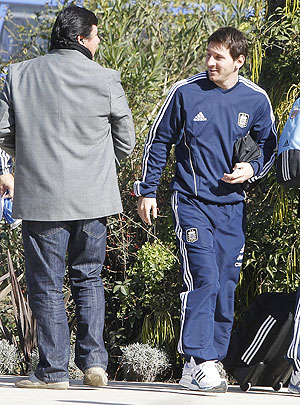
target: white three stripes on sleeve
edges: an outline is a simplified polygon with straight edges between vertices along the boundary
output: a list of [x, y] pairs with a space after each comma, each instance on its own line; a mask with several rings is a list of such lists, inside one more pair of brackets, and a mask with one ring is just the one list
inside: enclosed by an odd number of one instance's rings
[[10, 159], [10, 155], [9, 155], [2, 149], [0, 149], [0, 167], [2, 171], [2, 174], [6, 174], [10, 173], [10, 167], [8, 163]]
[[187, 84], [191, 83], [200, 79], [206, 79], [206, 73], [202, 72], [187, 79], [182, 80], [174, 84], [170, 90], [163, 104], [158, 113], [158, 114], [151, 127], [145, 144], [144, 150], [144, 154], [142, 168], [143, 166], [142, 173], [142, 181], [144, 182], [146, 177], [147, 171], [147, 165], [149, 157], [151, 147], [156, 135], [157, 129], [177, 89]]

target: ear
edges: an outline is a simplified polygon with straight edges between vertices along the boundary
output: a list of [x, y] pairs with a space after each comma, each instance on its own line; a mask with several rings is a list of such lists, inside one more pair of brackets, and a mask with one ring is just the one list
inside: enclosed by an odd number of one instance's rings
[[82, 36], [78, 35], [77, 38], [76, 38], [79, 44], [84, 45], [84, 38]]
[[239, 55], [239, 56], [235, 61], [237, 69], [240, 69], [244, 64], [245, 60], [245, 56], [243, 55]]

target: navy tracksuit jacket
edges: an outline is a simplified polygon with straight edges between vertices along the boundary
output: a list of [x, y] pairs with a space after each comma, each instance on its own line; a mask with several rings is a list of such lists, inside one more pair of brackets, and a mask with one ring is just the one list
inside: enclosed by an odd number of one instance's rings
[[137, 196], [156, 197], [156, 192], [160, 177], [172, 145], [175, 145], [176, 171], [171, 184], [175, 231], [180, 252], [184, 289], [182, 293], [181, 329], [178, 347], [188, 360], [192, 356], [197, 360], [223, 359], [227, 351], [233, 319], [234, 291], [237, 284], [244, 251], [245, 215], [244, 202], [245, 194], [240, 184], [232, 185], [222, 181], [223, 173], [232, 173], [233, 145], [238, 138], [249, 133], [261, 148], [261, 157], [250, 163], [254, 170], [254, 176], [250, 182], [264, 176], [273, 164], [276, 145], [276, 130], [271, 104], [264, 90], [250, 81], [240, 76], [237, 85], [224, 91], [213, 83], [204, 72], [177, 83], [172, 87], [149, 132], [144, 150], [142, 180], [135, 182], [134, 191]]

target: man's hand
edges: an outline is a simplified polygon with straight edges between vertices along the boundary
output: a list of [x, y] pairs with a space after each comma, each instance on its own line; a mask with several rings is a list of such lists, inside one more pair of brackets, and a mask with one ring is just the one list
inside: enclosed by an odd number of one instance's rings
[[13, 200], [14, 192], [14, 178], [12, 174], [2, 174], [4, 175], [0, 175], [0, 193], [2, 197], [4, 195], [7, 190], [8, 192], [4, 198], [12, 198]]
[[224, 174], [223, 178], [221, 178], [221, 180], [227, 183], [231, 184], [242, 183], [250, 178], [254, 176], [254, 171], [252, 167], [249, 163], [245, 162], [240, 162], [242, 163], [236, 163], [231, 174], [225, 173]]
[[138, 212], [141, 219], [146, 223], [150, 225], [152, 224], [151, 221], [150, 213], [152, 212], [153, 217], [157, 219], [157, 205], [156, 198], [144, 197], [139, 197], [137, 205], [138, 207]]

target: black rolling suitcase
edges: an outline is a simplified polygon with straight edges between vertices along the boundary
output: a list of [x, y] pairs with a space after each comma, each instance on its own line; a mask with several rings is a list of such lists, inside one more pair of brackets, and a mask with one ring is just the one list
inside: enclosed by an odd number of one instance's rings
[[270, 386], [277, 391], [284, 385], [289, 378], [292, 372], [292, 367], [285, 357], [293, 335], [293, 321], [296, 299], [296, 293], [264, 293], [257, 297], [246, 312], [243, 319], [232, 335], [227, 356], [222, 362], [226, 371], [236, 379], [243, 391], [247, 391], [253, 386]]

